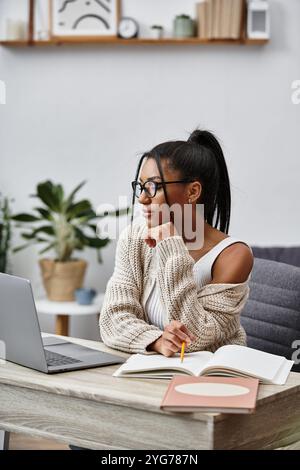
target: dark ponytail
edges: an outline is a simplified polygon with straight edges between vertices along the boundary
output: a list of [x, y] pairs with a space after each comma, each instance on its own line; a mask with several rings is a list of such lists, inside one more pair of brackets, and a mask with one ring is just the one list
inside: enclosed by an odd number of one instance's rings
[[199, 177], [203, 180], [203, 197], [201, 197], [201, 201], [204, 205], [205, 220], [211, 225], [217, 227], [219, 226], [221, 231], [228, 233], [229, 229], [231, 208], [231, 194], [229, 177], [227, 167], [222, 149], [217, 139], [211, 132], [204, 130], [194, 130], [190, 136], [187, 142], [191, 142], [199, 147], [199, 155], [201, 160]]
[[[137, 180], [143, 159], [146, 158], [154, 158], [157, 164], [162, 181], [164, 180], [161, 164], [161, 159], [167, 159], [169, 168], [180, 172], [182, 178], [200, 180], [202, 187], [202, 193], [197, 203], [204, 204], [204, 218], [212, 227], [219, 228], [223, 233], [228, 233], [230, 220], [231, 200], [230, 183], [226, 164], [222, 149], [217, 139], [211, 132], [204, 130], [195, 130], [191, 134], [187, 141], [172, 141], [159, 144], [150, 151], [142, 155], [137, 168], [135, 180]], [[166, 185], [163, 186], [166, 202], [168, 203]], [[132, 219], [133, 215], [134, 196], [132, 202]]]

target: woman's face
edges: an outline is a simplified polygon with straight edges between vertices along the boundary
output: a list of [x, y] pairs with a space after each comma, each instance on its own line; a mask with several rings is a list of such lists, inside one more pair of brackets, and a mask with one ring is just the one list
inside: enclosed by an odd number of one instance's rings
[[[166, 202], [164, 192], [162, 185], [159, 185], [155, 196], [151, 198], [143, 190], [139, 198], [139, 202], [142, 206], [143, 215], [146, 219], [147, 224], [149, 228], [170, 221], [170, 215], [169, 207]], [[184, 204], [188, 204], [189, 196], [189, 185], [192, 183], [175, 183], [166, 185], [166, 190], [170, 206], [177, 203], [179, 205], [183, 208]], [[145, 159], [141, 169], [138, 181], [142, 184], [149, 180], [154, 181], [158, 183], [162, 181], [156, 162], [154, 158], [149, 157]], [[182, 180], [182, 177], [179, 171], [170, 169], [167, 164], [167, 159], [162, 159], [161, 162], [162, 169], [165, 182]]]

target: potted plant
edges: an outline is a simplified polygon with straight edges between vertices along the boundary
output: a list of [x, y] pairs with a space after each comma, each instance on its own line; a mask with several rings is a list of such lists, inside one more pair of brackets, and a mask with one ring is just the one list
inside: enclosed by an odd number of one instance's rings
[[160, 25], [152, 25], [150, 29], [151, 31], [151, 35], [153, 39], [158, 39], [162, 38], [163, 34], [163, 27]]
[[0, 193], [0, 272], [7, 273], [7, 257], [10, 246], [11, 234], [11, 215], [8, 198], [2, 198]]
[[26, 226], [29, 230], [20, 234], [26, 240], [25, 244], [14, 249], [16, 252], [36, 243], [44, 245], [39, 254], [43, 254], [51, 250], [55, 251], [55, 259], [43, 258], [39, 260], [44, 285], [49, 299], [57, 301], [67, 301], [74, 300], [74, 291], [82, 286], [87, 264], [85, 260], [74, 258], [73, 253], [84, 249], [88, 247], [96, 250], [98, 255], [98, 261], [101, 262], [100, 249], [106, 246], [111, 241], [107, 238], [102, 239], [97, 236], [97, 219], [109, 215], [119, 216], [128, 213], [128, 208], [105, 213], [101, 215], [97, 215], [90, 202], [86, 199], [75, 202], [75, 196], [85, 183], [80, 183], [67, 197], [61, 184], [55, 184], [50, 181], [46, 181], [37, 185], [36, 192], [32, 197], [39, 199], [40, 204], [34, 208], [34, 214], [20, 213], [12, 217], [21, 227]]

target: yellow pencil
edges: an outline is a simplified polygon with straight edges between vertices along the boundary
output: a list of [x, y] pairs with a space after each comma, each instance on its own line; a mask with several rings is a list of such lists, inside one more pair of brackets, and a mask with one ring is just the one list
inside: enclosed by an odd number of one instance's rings
[[182, 342], [181, 353], [181, 357], [180, 355], [181, 359], [181, 362], [183, 362], [184, 357], [185, 345], [185, 341]]

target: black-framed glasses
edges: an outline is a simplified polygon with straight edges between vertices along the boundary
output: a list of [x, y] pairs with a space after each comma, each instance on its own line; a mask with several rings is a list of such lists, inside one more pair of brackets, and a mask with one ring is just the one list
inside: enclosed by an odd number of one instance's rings
[[139, 198], [142, 193], [143, 189], [144, 190], [148, 197], [153, 198], [156, 194], [158, 189], [163, 186], [163, 184], [185, 183], [187, 183], [195, 181], [194, 179], [182, 179], [184, 180], [168, 181], [164, 181], [164, 183], [150, 180], [147, 181], [143, 184], [137, 181], [132, 181], [131, 185], [135, 196]]

